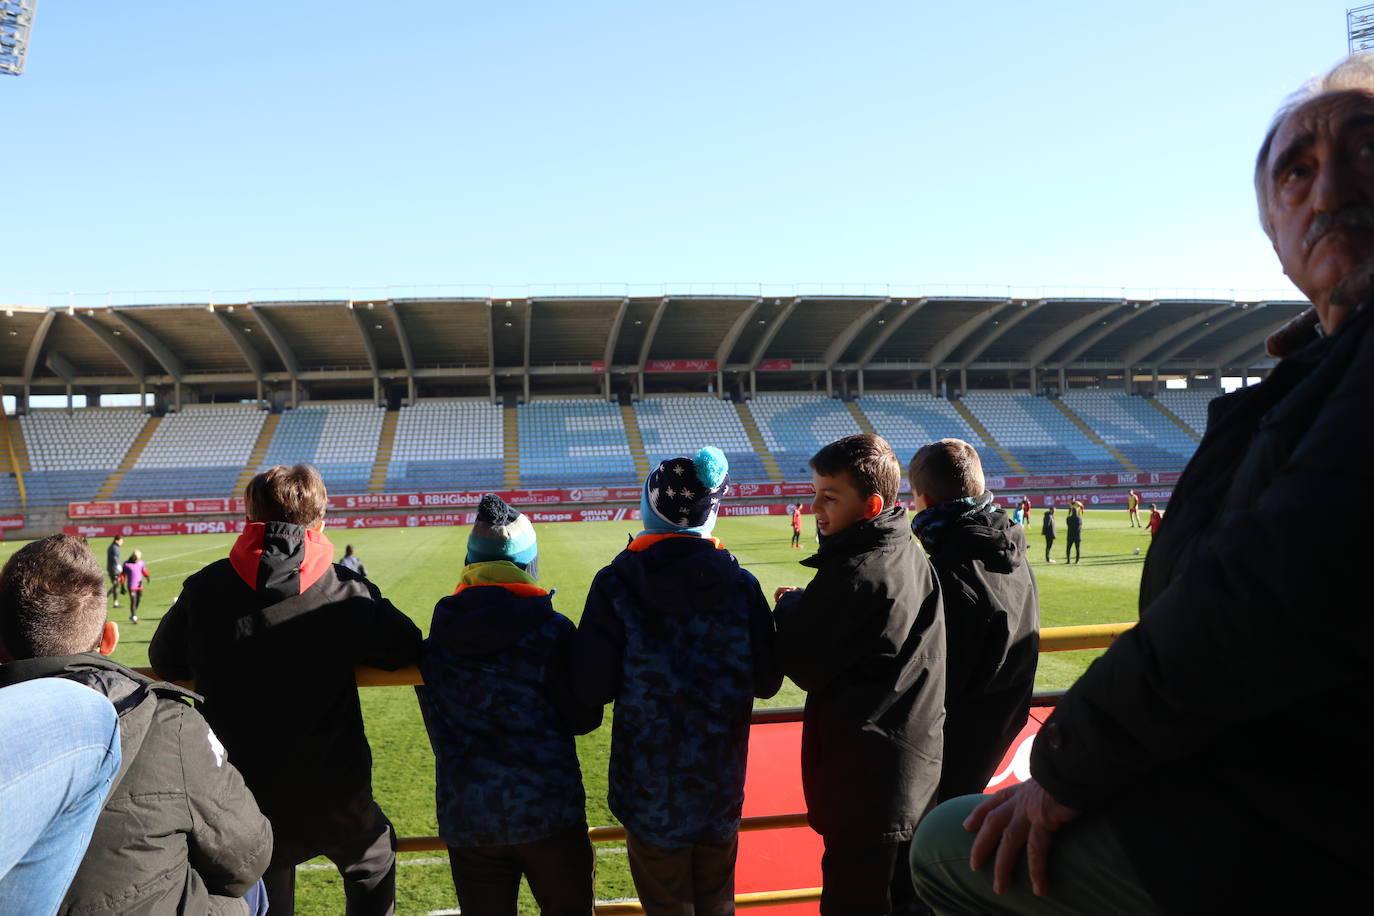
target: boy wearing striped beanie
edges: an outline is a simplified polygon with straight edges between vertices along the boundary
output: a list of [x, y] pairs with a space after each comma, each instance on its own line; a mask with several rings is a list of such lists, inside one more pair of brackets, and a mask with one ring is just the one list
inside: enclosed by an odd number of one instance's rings
[[627, 853], [635, 885], [646, 914], [725, 914], [734, 912], [734, 872], [753, 697], [770, 698], [780, 687], [770, 609], [757, 582], [711, 534], [721, 501], [728, 492], [728, 463], [718, 448], [706, 447], [693, 456], [664, 460], [645, 479], [641, 501], [644, 529], [593, 581], [578, 630], [572, 662], [572, 686], [582, 703], [615, 703], [607, 803], [627, 829]]
[[587, 833], [582, 779], [572, 737], [600, 726], [601, 705], [579, 706], [566, 685], [566, 659], [575, 632], [572, 622], [552, 608], [552, 592], [537, 584], [537, 541], [530, 520], [492, 493], [481, 500], [457, 590], [437, 603], [420, 662], [425, 687], [416, 689], [436, 759], [436, 803], [441, 836], [449, 850], [450, 867], [462, 912], [475, 914], [514, 913], [521, 877], [525, 877], [543, 913], [589, 913], [593, 908], [594, 857]]

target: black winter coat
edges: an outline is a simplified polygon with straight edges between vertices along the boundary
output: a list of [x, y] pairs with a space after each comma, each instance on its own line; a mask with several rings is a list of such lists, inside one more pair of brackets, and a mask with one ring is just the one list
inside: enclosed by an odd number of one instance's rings
[[[1117, 808], [1120, 835], [1148, 886], [1170, 912], [1342, 912], [1367, 893], [1364, 879], [1374, 848], [1362, 804], [1338, 792], [1374, 755], [1369, 719], [1374, 703], [1374, 615], [1370, 611], [1365, 519], [1351, 506], [1374, 487], [1374, 306], [1366, 306], [1346, 319], [1337, 332], [1282, 361], [1262, 384], [1214, 400], [1206, 433], [1170, 499], [1169, 523], [1156, 534], [1141, 581], [1141, 619], [1067, 693], [1035, 743], [1031, 772], [1056, 799], [1077, 809]], [[1298, 519], [1319, 521], [1319, 536], [1294, 537]]]
[[1039, 604], [1036, 583], [1026, 556], [1026, 544], [1022, 527], [1012, 523], [1004, 510], [995, 506], [917, 532], [939, 579], [943, 605], [947, 650], [943, 767], [938, 800], [983, 792], [1005, 753], [1026, 723], [1038, 659], [1039, 631]]
[[227, 559], [214, 562], [185, 580], [180, 597], [162, 620], [149, 646], [150, 664], [166, 679], [195, 681], [197, 691], [205, 696], [204, 712], [273, 825], [279, 846], [318, 843], [320, 820], [353, 799], [371, 797], [371, 756], [364, 730], [354, 674], [358, 664], [394, 670], [419, 660], [422, 636], [417, 626], [388, 602], [366, 578], [332, 561], [333, 548], [322, 534], [284, 523], [250, 523]]
[[779, 659], [784, 673], [807, 692], [802, 739], [802, 775], [810, 825], [830, 843], [871, 843], [907, 840], [933, 800], [940, 777], [945, 685], [945, 637], [940, 588], [930, 566], [908, 531], [905, 508], [895, 507], [823, 539], [819, 552], [801, 562], [818, 570], [806, 589], [783, 594], [775, 610]]
[[215, 916], [248, 913], [241, 898], [267, 869], [273, 846], [271, 829], [237, 770], [228, 762], [208, 726], [189, 701], [200, 698], [173, 685], [155, 682], [95, 652], [71, 656], [27, 659], [0, 666], [0, 687], [42, 677], [64, 677], [106, 694], [118, 713], [123, 760], [120, 773], [99, 817], [85, 855], [58, 913], [62, 916], [101, 916], [136, 913], [140, 916]]

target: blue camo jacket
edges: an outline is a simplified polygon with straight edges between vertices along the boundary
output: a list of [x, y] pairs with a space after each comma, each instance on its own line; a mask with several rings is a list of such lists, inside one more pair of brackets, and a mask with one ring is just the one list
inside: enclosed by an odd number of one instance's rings
[[468, 565], [458, 591], [436, 603], [429, 636], [424, 642], [420, 665], [425, 686], [416, 689], [436, 759], [436, 805], [441, 839], [451, 847], [514, 845], [535, 841], [585, 822], [585, 798], [572, 735], [594, 729], [601, 721], [601, 708], [578, 708], [565, 687], [563, 663], [576, 628], [552, 607], [551, 595], [511, 563], [499, 561]]
[[571, 667], [573, 688], [582, 703], [615, 701], [607, 802], [613, 812], [637, 839], [671, 849], [722, 838], [739, 829], [753, 697], [771, 697], [781, 685], [769, 608], [756, 579], [713, 539], [679, 535], [641, 535], [594, 579], [579, 628]]

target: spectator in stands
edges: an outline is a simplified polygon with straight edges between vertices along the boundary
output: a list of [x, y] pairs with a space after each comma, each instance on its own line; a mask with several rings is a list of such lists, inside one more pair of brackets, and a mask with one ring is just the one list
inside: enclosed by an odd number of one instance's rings
[[359, 557], [355, 554], [353, 545], [348, 543], [345, 547], [344, 555], [340, 562], [341, 565], [349, 569], [363, 577], [367, 576], [366, 568]]
[[123, 541], [123, 535], [116, 535], [107, 548], [107, 560], [106, 567], [110, 580], [110, 587], [107, 594], [113, 601], [113, 607], [119, 607], [118, 595], [126, 590], [123, 575], [123, 566], [121, 552]]
[[67, 891], [88, 844], [122, 759], [118, 722], [114, 707], [103, 694], [62, 678], [40, 678], [0, 689], [0, 735], [8, 736], [0, 745], [0, 811], [4, 811], [4, 829], [0, 831], [0, 914], [55, 913]]
[[[1350, 495], [1374, 488], [1374, 431], [1368, 419], [1374, 384], [1374, 174], [1369, 163], [1374, 134], [1374, 57], [1356, 54], [1283, 105], [1261, 145], [1254, 174], [1261, 221], [1288, 276], [1314, 305], [1322, 334], [1294, 347], [1261, 383], [1212, 400], [1207, 431], [1176, 487], [1167, 529], [1160, 525], [1142, 572], [1139, 625], [1122, 635], [1063, 696], [1033, 745], [1031, 779], [991, 799], [956, 799], [932, 813], [920, 830], [913, 859], [926, 898], [942, 913], [1338, 913], [1368, 897], [1366, 876], [1373, 845], [1362, 810], [1328, 794], [1369, 758], [1368, 714], [1374, 689], [1374, 657], [1363, 518], [1349, 507]], [[1321, 537], [1294, 538], [1294, 519], [1322, 518]]]
[[953, 438], [940, 440], [917, 451], [910, 462], [908, 475], [914, 500], [913, 532], [926, 550], [938, 578], [942, 594], [947, 648], [943, 766], [937, 801], [983, 791], [1006, 752], [1026, 723], [1038, 659], [1039, 607], [1036, 583], [1029, 565], [1024, 534], [993, 501], [993, 495], [986, 490], [980, 458], [971, 444]]
[[1056, 536], [1054, 512], [1054, 508], [1051, 504], [1045, 508], [1042, 519], [1042, 536], [1045, 541], [1045, 554], [1046, 562], [1050, 564], [1056, 563], [1051, 554], [1052, 547]]
[[594, 856], [587, 832], [584, 791], [573, 736], [595, 730], [602, 721], [602, 706], [577, 704], [565, 679], [575, 625], [552, 608], [552, 593], [536, 583], [537, 541], [529, 520], [492, 493], [481, 499], [457, 590], [437, 603], [420, 665], [425, 686], [416, 689], [436, 760], [437, 807], [440, 836], [448, 847], [450, 867], [461, 911], [472, 916], [507, 916], [515, 912], [521, 878], [525, 876], [542, 913], [586, 916], [594, 909]]
[[1157, 505], [1152, 503], [1150, 507], [1149, 527], [1152, 538], [1156, 535], [1163, 520], [1164, 515], [1157, 507]]
[[811, 459], [815, 514], [822, 540], [818, 553], [801, 562], [818, 570], [805, 589], [778, 589], [775, 615], [782, 670], [807, 692], [802, 739], [802, 776], [810, 826], [824, 837], [822, 915], [837, 916], [920, 912], [906, 865], [910, 837], [935, 797], [940, 778], [945, 692], [945, 635], [939, 584], [928, 561], [915, 546], [904, 509], [896, 501], [902, 470], [888, 443], [876, 435], [858, 434], [829, 443]]
[[331, 561], [335, 550], [323, 533], [327, 491], [314, 467], [303, 465], [273, 467], [252, 478], [245, 491], [248, 523], [227, 557], [186, 578], [182, 593], [161, 622], [148, 649], [151, 663], [164, 678], [193, 680], [206, 698], [206, 714], [274, 827], [277, 845], [265, 878], [273, 916], [289, 916], [294, 910], [295, 865], [320, 854], [328, 857], [341, 869], [349, 916], [389, 915], [395, 907], [395, 832], [371, 793], [371, 754], [364, 731], [354, 674], [358, 664], [393, 670], [418, 661], [422, 634], [364, 577]]
[[771, 614], [759, 584], [712, 535], [720, 500], [728, 493], [728, 464], [721, 450], [707, 446], [694, 456], [665, 459], [644, 481], [641, 502], [644, 531], [593, 579], [576, 637], [571, 679], [580, 702], [597, 705], [615, 701], [607, 802], [626, 828], [629, 865], [640, 900], [649, 916], [733, 913], [735, 866], [753, 697], [770, 698], [780, 687]]
[[118, 626], [106, 620], [104, 580], [97, 560], [77, 538], [60, 534], [32, 542], [15, 553], [0, 572], [0, 639], [12, 661], [0, 667], [0, 688], [44, 678], [66, 678], [104, 695], [119, 713], [123, 765], [99, 816], [91, 839], [59, 914], [131, 913], [197, 916], [246, 912], [265, 913], [260, 877], [272, 853], [272, 832], [248, 788], [193, 703], [200, 698], [174, 685], [156, 682], [107, 658], [118, 644]]
[[135, 624], [139, 623], [138, 611], [146, 581], [150, 581], [152, 577], [150, 572], [142, 560], [141, 550], [135, 549], [131, 555], [131, 559], [123, 564], [122, 577], [128, 592], [130, 607], [130, 623]]
[[800, 549], [800, 539], [802, 528], [802, 517], [801, 506], [795, 503], [791, 508], [791, 528], [792, 532], [791, 545], [792, 549]]
[[1128, 511], [1128, 518], [1132, 527], [1142, 527], [1139, 515], [1140, 495], [1133, 489], [1129, 489], [1127, 497]]
[[1081, 545], [1083, 522], [1082, 503], [1070, 504], [1066, 519], [1067, 538], [1066, 543], [1066, 565], [1070, 562], [1070, 556], [1076, 565], [1081, 559]]

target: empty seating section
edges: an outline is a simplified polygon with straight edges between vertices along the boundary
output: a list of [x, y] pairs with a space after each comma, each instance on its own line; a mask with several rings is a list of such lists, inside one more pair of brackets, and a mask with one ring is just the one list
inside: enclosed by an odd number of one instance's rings
[[635, 411], [645, 451], [651, 467], [664, 459], [684, 455], [691, 456], [704, 445], [715, 445], [726, 454], [730, 467], [729, 474], [732, 481], [762, 481], [768, 479], [764, 464], [755, 452], [733, 403], [711, 396], [693, 395], [689, 396], [646, 398], [636, 404]]
[[341, 403], [310, 405], [283, 412], [258, 470], [281, 464], [310, 463], [319, 470], [327, 488], [332, 494], [367, 493], [372, 467], [374, 463], [385, 410], [369, 402]]
[[1086, 422], [1099, 437], [1122, 453], [1137, 467], [1147, 470], [1177, 470], [1185, 464], [1195, 450], [1196, 442], [1183, 430], [1142, 397], [1121, 392], [1079, 390], [1066, 392], [1062, 396], [1063, 402]]
[[749, 407], [765, 443], [765, 447], [771, 452], [787, 481], [810, 480], [809, 458], [824, 445], [841, 437], [861, 432], [854, 418], [841, 401], [820, 394], [794, 393], [760, 395], [749, 401]]
[[1160, 403], [1186, 423], [1200, 436], [1205, 432], [1207, 417], [1207, 409], [1210, 401], [1221, 392], [1214, 391], [1167, 389], [1159, 392], [1156, 396]]
[[388, 491], [400, 492], [460, 489], [501, 489], [503, 479], [503, 408], [484, 399], [456, 399], [452, 400], [427, 400], [402, 408], [399, 412], [385, 486]]
[[114, 498], [124, 500], [194, 497], [222, 497], [231, 495], [238, 477], [248, 460], [267, 414], [253, 405], [198, 405], [164, 416], [132, 467], [124, 476], [114, 494]]
[[1032, 474], [1065, 472], [1088, 473], [1115, 473], [1125, 470], [1124, 466], [1103, 447], [1094, 442], [1047, 398], [1020, 392], [967, 392], [961, 399], [998, 443], [1005, 448]]
[[877, 433], [890, 443], [904, 469], [917, 449], [938, 439], [951, 437], [965, 440], [977, 448], [985, 472], [992, 474], [1005, 474], [1013, 472], [1003, 458], [983, 441], [948, 400], [925, 393], [871, 393], [857, 402]]
[[548, 399], [532, 401], [519, 407], [519, 466], [522, 486], [626, 485], [635, 483], [637, 477], [618, 404], [594, 399]]
[[[20, 418], [31, 469], [25, 476], [27, 502], [34, 506], [57, 505], [73, 501], [85, 501], [94, 497], [111, 473], [120, 463], [148, 419], [142, 410], [87, 408], [68, 413], [64, 410], [32, 410]], [[16, 483], [13, 503], [8, 503], [10, 491], [5, 489], [6, 504], [18, 504]]]

